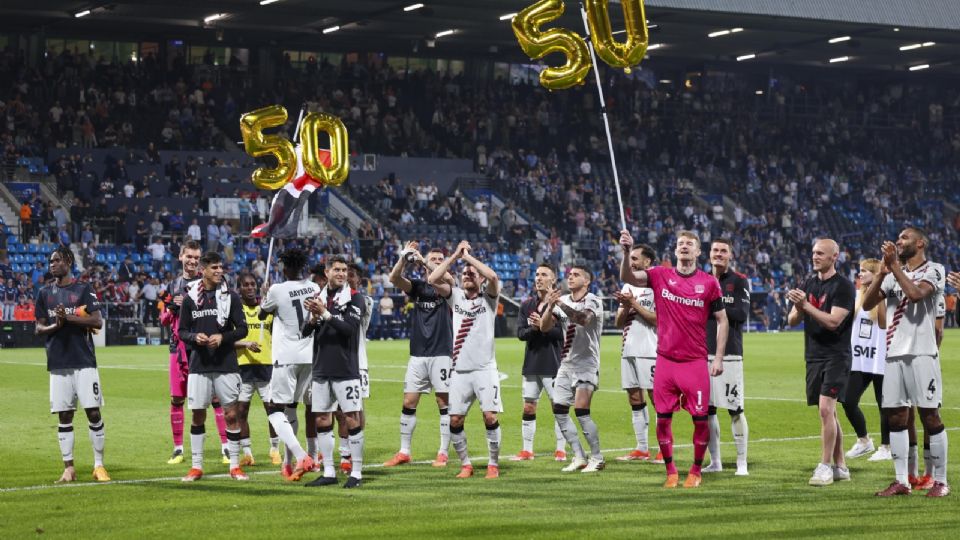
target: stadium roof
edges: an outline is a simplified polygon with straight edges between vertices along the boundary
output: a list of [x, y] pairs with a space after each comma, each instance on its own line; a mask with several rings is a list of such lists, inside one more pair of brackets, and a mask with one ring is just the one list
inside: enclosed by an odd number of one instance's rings
[[[505, 17], [533, 2], [512, 0], [321, 0], [133, 0], [104, 3], [60, 0], [4, 0], [0, 8], [0, 26], [4, 31], [37, 32], [43, 30], [49, 36], [136, 40], [182, 39], [191, 43], [254, 46], [266, 43], [293, 50], [380, 52], [442, 57], [482, 57], [516, 61], [524, 59]], [[651, 43], [660, 44], [648, 57], [672, 59], [689, 63], [736, 62], [738, 57], [756, 56], [742, 61], [757, 64], [828, 66], [846, 70], [855, 69], [906, 72], [911, 67], [927, 65], [930, 73], [960, 75], [960, 34], [952, 30], [909, 26], [931, 20], [944, 23], [930, 26], [956, 27], [960, 21], [960, 3], [941, 0], [917, 0], [912, 10], [898, 8], [879, 15], [873, 8], [880, 0], [841, 1], [817, 0], [794, 3], [766, 0], [647, 0], [647, 14], [652, 26]], [[567, 12], [559, 24], [583, 33], [576, 2], [567, 0]], [[620, 8], [610, 6], [615, 28], [622, 17]], [[707, 34], [732, 29], [742, 30], [711, 38]], [[848, 60], [829, 62], [846, 56]], [[832, 43], [828, 40], [849, 37]]]

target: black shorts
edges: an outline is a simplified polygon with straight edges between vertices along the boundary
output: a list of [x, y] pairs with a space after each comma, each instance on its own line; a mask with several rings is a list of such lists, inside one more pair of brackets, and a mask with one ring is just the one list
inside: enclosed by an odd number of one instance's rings
[[818, 405], [820, 396], [826, 396], [840, 401], [844, 401], [851, 371], [851, 359], [832, 359], [831, 360], [811, 362], [806, 362], [806, 392], [808, 405]]
[[257, 382], [268, 382], [271, 380], [273, 365], [247, 364], [239, 366], [239, 372], [243, 383], [250, 384]]

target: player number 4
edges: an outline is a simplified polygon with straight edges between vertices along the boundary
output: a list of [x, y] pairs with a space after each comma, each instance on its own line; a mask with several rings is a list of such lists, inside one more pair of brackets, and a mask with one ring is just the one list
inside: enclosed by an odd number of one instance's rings
[[931, 379], [927, 389], [928, 389], [928, 391], [932, 393], [936, 393], [936, 383], [935, 379]]

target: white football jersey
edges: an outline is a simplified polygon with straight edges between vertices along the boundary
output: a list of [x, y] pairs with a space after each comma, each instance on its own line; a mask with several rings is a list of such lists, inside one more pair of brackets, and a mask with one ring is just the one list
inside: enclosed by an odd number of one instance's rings
[[945, 286], [945, 277], [942, 265], [926, 262], [913, 271], [903, 268], [909, 279], [915, 283], [926, 282], [934, 286], [934, 292], [918, 302], [911, 302], [904, 294], [902, 288], [892, 273], [886, 276], [880, 288], [886, 296], [887, 322], [886, 341], [887, 357], [914, 356], [938, 356], [935, 328], [937, 301]]
[[309, 314], [303, 304], [306, 299], [315, 297], [320, 291], [320, 286], [308, 279], [294, 281], [287, 281], [271, 286], [261, 304], [263, 310], [274, 314], [273, 330], [272, 359], [275, 365], [302, 364], [313, 364], [313, 334], [303, 338], [300, 331]]
[[599, 369], [600, 357], [600, 339], [603, 322], [603, 308], [600, 299], [592, 293], [587, 293], [578, 301], [573, 300], [570, 294], [565, 295], [560, 298], [559, 302], [569, 306], [576, 311], [585, 312], [589, 311], [595, 314], [593, 322], [587, 326], [581, 326], [569, 320], [558, 305], [552, 313], [562, 322], [564, 330], [564, 342], [561, 354], [561, 366], [566, 367], [575, 372], [591, 372]]
[[463, 289], [453, 286], [450, 296], [446, 300], [453, 311], [453, 323], [454, 337], [452, 359], [453, 369], [457, 372], [465, 372], [488, 369], [496, 369], [494, 328], [498, 301], [498, 297], [492, 297], [483, 292], [473, 299], [468, 299]]
[[363, 371], [368, 369], [368, 362], [366, 346], [367, 338], [367, 333], [371, 320], [373, 305], [373, 299], [361, 293], [365, 303], [366, 309], [361, 321], [360, 335], [358, 341], [359, 345], [358, 358], [359, 369]]
[[[657, 358], [657, 340], [656, 327], [648, 324], [635, 312], [631, 309], [623, 329], [622, 357], [645, 358]], [[632, 295], [642, 307], [650, 311], [655, 311], [654, 294], [653, 289], [625, 284], [621, 293]]]
[[[945, 289], [941, 288], [937, 297], [936, 306], [936, 319], [944, 318], [946, 314], [945, 295]], [[935, 269], [939, 271], [941, 275], [946, 276], [946, 271], [944, 265], [937, 263], [931, 263]]]

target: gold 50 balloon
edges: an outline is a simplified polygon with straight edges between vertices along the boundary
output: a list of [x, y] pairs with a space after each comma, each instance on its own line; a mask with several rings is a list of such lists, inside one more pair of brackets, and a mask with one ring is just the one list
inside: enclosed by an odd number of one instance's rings
[[[567, 60], [562, 66], [545, 68], [540, 74], [540, 81], [543, 86], [552, 90], [564, 89], [583, 83], [592, 65], [585, 40], [575, 32], [562, 28], [541, 30], [541, 26], [562, 16], [565, 8], [564, 0], [541, 0], [517, 13], [512, 22], [512, 28], [523, 51], [533, 59], [540, 59], [551, 53], [562, 53]], [[599, 58], [612, 67], [623, 68], [628, 72], [644, 58], [649, 42], [643, 0], [622, 0], [621, 4], [625, 19], [626, 40], [622, 43], [613, 38], [608, 9], [608, 0], [584, 0], [591, 42]]]
[[[246, 153], [254, 157], [272, 156], [278, 161], [275, 168], [262, 167], [253, 171], [252, 182], [257, 188], [274, 190], [282, 187], [294, 177], [297, 166], [297, 158], [293, 143], [278, 135], [265, 135], [263, 129], [284, 125], [288, 117], [287, 110], [279, 105], [272, 105], [241, 115], [240, 125]], [[347, 128], [339, 118], [325, 113], [312, 112], [306, 115], [300, 127], [300, 139], [303, 143], [302, 156], [305, 173], [328, 186], [339, 186], [345, 181], [349, 173]], [[330, 140], [330, 167], [322, 163], [318, 154], [318, 136], [320, 132], [328, 133]]]

